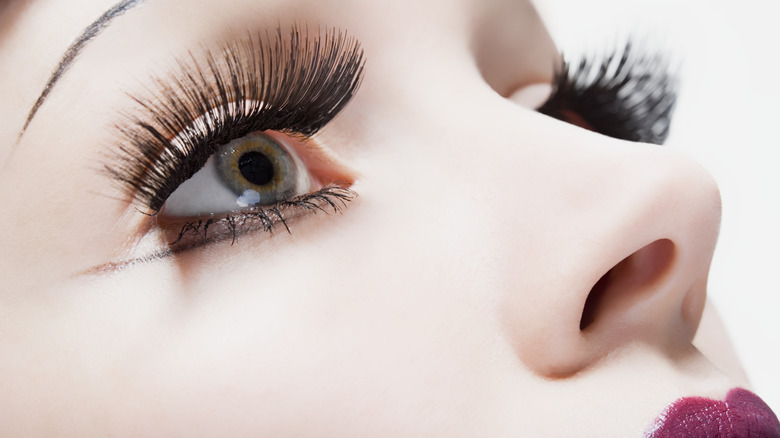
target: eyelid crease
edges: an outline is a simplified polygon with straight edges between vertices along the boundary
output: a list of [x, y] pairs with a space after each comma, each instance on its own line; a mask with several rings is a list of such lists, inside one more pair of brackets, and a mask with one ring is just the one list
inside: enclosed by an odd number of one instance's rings
[[357, 40], [336, 29], [328, 29], [310, 36], [307, 29], [293, 26], [287, 35], [278, 27], [276, 34], [249, 34], [244, 38], [234, 38], [218, 46], [217, 51], [202, 46], [201, 62], [192, 51], [187, 58], [178, 60], [178, 73], [163, 77], [152, 77], [157, 90], [144, 97], [130, 96], [137, 107], [134, 113], [121, 113], [124, 121], [116, 125], [119, 135], [118, 152], [110, 156], [103, 169], [129, 198], [138, 201], [154, 214], [158, 212], [169, 195], [183, 182], [200, 169], [219, 146], [254, 131], [274, 130], [306, 138], [311, 137], [341, 111], [355, 93], [361, 82], [364, 66], [364, 55]]

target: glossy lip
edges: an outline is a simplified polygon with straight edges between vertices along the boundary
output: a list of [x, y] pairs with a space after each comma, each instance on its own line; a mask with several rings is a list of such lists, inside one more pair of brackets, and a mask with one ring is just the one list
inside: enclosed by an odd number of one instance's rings
[[720, 401], [701, 397], [685, 397], [674, 402], [658, 417], [644, 434], [644, 438], [666, 438], [689, 437], [711, 438], [720, 437], [780, 437], [780, 422], [771, 409], [757, 396], [751, 392], [741, 388], [735, 388], [730, 391], [724, 401]]

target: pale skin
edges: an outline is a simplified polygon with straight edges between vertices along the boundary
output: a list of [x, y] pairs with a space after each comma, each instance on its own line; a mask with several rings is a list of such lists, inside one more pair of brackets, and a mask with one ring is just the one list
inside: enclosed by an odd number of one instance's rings
[[[0, 216], [7, 230], [0, 238], [0, 402], [3, 434], [38, 436], [638, 436], [668, 404], [683, 396], [719, 397], [746, 382], [713, 313], [705, 312], [703, 338], [692, 344], [706, 303], [706, 281], [719, 230], [720, 200], [716, 183], [702, 167], [672, 149], [612, 139], [532, 111], [543, 99], [559, 54], [532, 5], [521, 1], [261, 1], [193, 2], [154, 0], [122, 16], [89, 45], [54, 90], [17, 145], [17, 137], [30, 108], [65, 49], [86, 25], [113, 5], [113, 0], [80, 0], [76, 2], [24, 1], [7, 8], [0, 27], [0, 117]], [[98, 172], [118, 109], [128, 104], [127, 92], [172, 65], [173, 57], [232, 32], [269, 29], [291, 22], [344, 29], [361, 42], [367, 59], [365, 80], [351, 104], [315, 138], [353, 178], [358, 198], [339, 214], [302, 216], [291, 223], [292, 234], [259, 232], [111, 272], [94, 273], [94, 267], [136, 258], [167, 245], [163, 235]], [[585, 302], [597, 280], [627, 257], [585, 331], [579, 329]]]

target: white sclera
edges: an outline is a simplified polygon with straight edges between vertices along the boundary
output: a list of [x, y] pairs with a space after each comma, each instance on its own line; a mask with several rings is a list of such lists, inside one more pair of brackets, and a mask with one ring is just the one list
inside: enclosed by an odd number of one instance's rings
[[162, 212], [165, 216], [176, 217], [190, 217], [203, 216], [207, 214], [233, 211], [241, 208], [235, 193], [222, 183], [215, 164], [215, 157], [211, 156], [202, 169], [197, 172], [189, 179], [183, 182], [170, 196], [165, 203]]

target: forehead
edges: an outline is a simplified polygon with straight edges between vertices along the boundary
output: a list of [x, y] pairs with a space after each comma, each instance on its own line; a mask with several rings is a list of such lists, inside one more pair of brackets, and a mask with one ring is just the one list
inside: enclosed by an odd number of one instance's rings
[[[467, 36], [490, 23], [496, 28], [496, 21], [514, 21], [514, 27], [526, 29], [526, 33], [544, 30], [534, 5], [528, 0], [431, 0], [422, 2], [410, 0], [374, 0], [369, 2], [360, 0], [268, 0], [262, 1], [228, 0], [218, 2], [175, 0], [75, 0], [71, 2], [46, 2], [38, 0], [7, 0], [0, 2], [1, 37], [15, 34], [31, 38], [30, 27], [37, 27], [37, 33], [50, 39], [73, 41], [81, 30], [85, 29], [107, 11], [118, 8], [128, 12], [122, 21], [134, 21], [134, 27], [153, 33], [176, 33], [184, 30], [192, 34], [204, 34], [214, 26], [226, 26], [240, 28], [268, 27], [289, 20], [303, 21], [314, 25], [348, 27], [365, 34], [365, 40], [372, 40], [371, 35], [388, 43], [390, 37], [398, 37], [399, 32], [417, 31], [433, 35], [439, 33]], [[93, 30], [96, 36], [112, 23], [104, 22]]]

